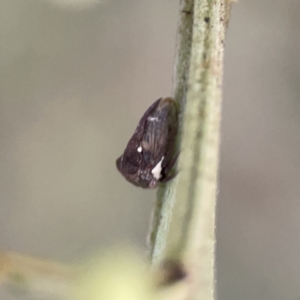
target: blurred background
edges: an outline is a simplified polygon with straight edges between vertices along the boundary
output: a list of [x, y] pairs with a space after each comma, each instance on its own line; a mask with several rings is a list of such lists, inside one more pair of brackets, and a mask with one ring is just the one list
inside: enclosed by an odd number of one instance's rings
[[[155, 192], [137, 188], [125, 181], [115, 168], [115, 159], [121, 154], [141, 115], [155, 99], [171, 94], [178, 1], [166, 0], [1, 0], [0, 19], [0, 195], [0, 248], [69, 263], [83, 258], [103, 247], [128, 240], [144, 252], [147, 229]], [[218, 299], [223, 300], [296, 300], [300, 299], [300, 185], [300, 96], [300, 0], [241, 0], [233, 6], [226, 43], [221, 157], [217, 220], [217, 277]], [[4, 291], [0, 291], [0, 299], [16, 299]]]

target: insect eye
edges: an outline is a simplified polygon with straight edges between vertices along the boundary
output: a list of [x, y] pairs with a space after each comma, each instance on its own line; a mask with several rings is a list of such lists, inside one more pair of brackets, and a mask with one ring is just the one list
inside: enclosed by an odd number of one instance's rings
[[118, 158], [116, 162], [116, 165], [119, 171], [122, 171], [122, 168], [124, 168], [124, 164], [125, 164], [129, 174], [134, 174], [138, 172], [138, 166], [136, 166], [130, 162], [129, 161], [125, 161], [124, 163], [123, 158], [122, 156]]

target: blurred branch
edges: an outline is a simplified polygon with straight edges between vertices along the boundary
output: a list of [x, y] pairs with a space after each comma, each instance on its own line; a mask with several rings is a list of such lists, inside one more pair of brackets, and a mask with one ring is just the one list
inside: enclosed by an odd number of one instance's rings
[[55, 262], [36, 258], [11, 252], [0, 252], [0, 285], [6, 287], [14, 292], [22, 293], [24, 295], [30, 295], [30, 299], [65, 299], [72, 289], [74, 281], [78, 275], [78, 270], [74, 267], [69, 266]]
[[182, 136], [177, 139], [180, 144], [179, 173], [176, 179], [164, 187], [159, 189], [150, 234], [150, 250], [154, 269], [166, 260], [181, 263], [188, 277], [185, 297], [175, 299], [201, 299], [210, 300], [214, 298], [214, 277], [215, 213], [218, 163], [221, 108], [221, 91], [223, 71], [223, 57], [225, 30], [229, 20], [230, 2], [225, 0], [181, 0], [180, 17], [178, 32], [178, 40], [175, 64], [174, 97], [181, 105]]
[[154, 275], [147, 271], [147, 266], [145, 261], [134, 249], [122, 246], [106, 250], [99, 255], [95, 255], [89, 258], [79, 266], [61, 264], [56, 262], [32, 257], [12, 252], [0, 252], [0, 288], [4, 287], [9, 291], [22, 299], [55, 300], [64, 300], [68, 299], [77, 300], [104, 300], [108, 299], [113, 300], [174, 300], [174, 294], [180, 292], [177, 287], [166, 291], [162, 288], [157, 290], [157, 286], [169, 278], [169, 268], [160, 271]]

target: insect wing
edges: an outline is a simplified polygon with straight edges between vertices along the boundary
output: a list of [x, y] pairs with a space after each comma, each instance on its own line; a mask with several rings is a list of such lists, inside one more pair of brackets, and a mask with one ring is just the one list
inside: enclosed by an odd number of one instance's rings
[[143, 151], [143, 155], [145, 162], [153, 167], [164, 157], [168, 154], [170, 149], [172, 148], [173, 142], [175, 138], [177, 130], [177, 115], [178, 115], [176, 103], [170, 98], [161, 99], [156, 109], [151, 112], [148, 116], [144, 126], [144, 135], [141, 143]]
[[145, 188], [150, 187], [155, 187], [159, 178], [153, 181], [153, 174], [152, 172], [159, 162], [164, 167], [170, 159], [170, 149], [172, 149], [173, 143], [176, 135], [178, 123], [178, 112], [176, 104], [172, 98], [160, 98], [151, 105], [144, 114], [138, 124], [137, 128], [129, 141], [123, 154], [116, 162], [117, 168], [127, 180], [134, 184]]
[[147, 119], [156, 109], [160, 102], [161, 98], [157, 100], [149, 107], [140, 120], [134, 133], [130, 139], [128, 143], [122, 156], [118, 158], [116, 163], [118, 169], [125, 177], [128, 175], [137, 173], [138, 169], [145, 167], [145, 163], [143, 155], [143, 148], [140, 153], [137, 150], [141, 145], [144, 137], [147, 124]]

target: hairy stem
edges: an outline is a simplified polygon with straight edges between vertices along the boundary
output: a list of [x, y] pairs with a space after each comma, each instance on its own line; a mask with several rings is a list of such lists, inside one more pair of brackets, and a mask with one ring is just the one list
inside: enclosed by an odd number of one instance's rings
[[155, 208], [150, 240], [152, 243], [150, 248], [153, 266], [156, 267], [165, 261], [177, 261], [183, 264], [188, 278], [187, 282], [186, 297], [181, 299], [200, 299], [211, 300], [214, 296], [214, 274], [215, 216], [217, 177], [219, 154], [219, 139], [221, 108], [221, 90], [223, 70], [223, 57], [225, 30], [229, 17], [229, 9], [230, 3], [225, 0], [182, 0], [180, 10], [180, 18], [178, 34], [178, 43], [175, 68], [174, 97], [181, 104], [182, 116], [182, 134], [179, 140], [180, 146], [179, 173], [175, 181], [158, 190], [158, 200]]

